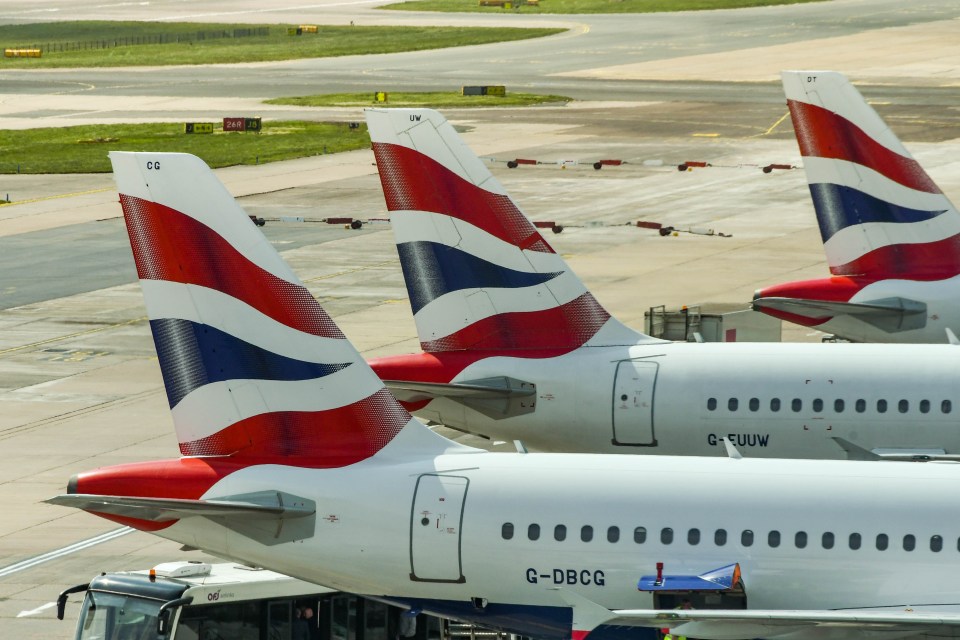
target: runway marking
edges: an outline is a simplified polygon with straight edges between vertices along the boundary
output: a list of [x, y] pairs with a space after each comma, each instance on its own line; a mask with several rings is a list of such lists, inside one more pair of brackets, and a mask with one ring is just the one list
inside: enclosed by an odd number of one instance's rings
[[788, 110], [787, 112], [765, 131], [761, 134], [756, 135], [750, 137], [760, 137], [769, 135], [782, 123], [789, 117], [790, 114]]
[[141, 322], [148, 320], [147, 316], [137, 318], [122, 322], [95, 328], [55, 337], [2, 350], [0, 350], [0, 356], [19, 351], [76, 337], [83, 336]]
[[62, 548], [38, 555], [0, 569], [0, 579], [7, 576], [71, 554], [121, 537], [135, 531], [130, 527], [122, 527], [75, 543]]
[[47, 196], [37, 198], [7, 202], [0, 202], [0, 207], [22, 204], [26, 204], [78, 196], [100, 193], [113, 190], [113, 188], [100, 188], [102, 189], [97, 189], [72, 193]]
[[[312, 282], [334, 278], [339, 276], [357, 272], [372, 268], [380, 267], [391, 264], [397, 263], [400, 260], [397, 258], [391, 259], [369, 265], [346, 270], [330, 274], [313, 277], [302, 281], [305, 283]], [[0, 351], [0, 355], [2, 355], [3, 351]]]
[[56, 602], [49, 602], [41, 606], [31, 610], [25, 610], [18, 613], [16, 617], [18, 618], [30, 616], [38, 614], [47, 609], [54, 607], [56, 604]]

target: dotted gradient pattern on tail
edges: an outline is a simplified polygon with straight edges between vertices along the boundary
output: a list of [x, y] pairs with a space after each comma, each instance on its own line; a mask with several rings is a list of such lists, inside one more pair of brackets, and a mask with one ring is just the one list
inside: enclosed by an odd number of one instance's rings
[[[170, 207], [160, 201], [178, 174], [204, 174], [196, 184], [182, 185], [187, 189], [211, 189], [220, 183], [198, 159], [180, 154], [130, 154], [112, 154], [124, 213], [181, 451], [187, 456], [215, 456], [285, 462], [314, 467], [344, 466], [370, 457], [386, 445], [411, 419], [306, 289], [288, 269], [232, 198], [221, 198], [223, 210], [199, 212]], [[124, 192], [124, 185], [142, 174], [134, 166], [158, 155], [172, 176], [155, 176], [129, 190], [140, 196]], [[256, 263], [248, 254], [259, 250]]]
[[543, 237], [441, 115], [429, 110], [367, 110], [375, 155], [422, 348], [428, 352], [471, 350], [481, 351], [550, 350], [552, 354], [581, 347], [601, 330], [611, 318]]
[[960, 214], [932, 180], [846, 78], [834, 72], [784, 72], [783, 81], [830, 268], [832, 274], [873, 280], [895, 278], [929, 281], [947, 279], [960, 274]]

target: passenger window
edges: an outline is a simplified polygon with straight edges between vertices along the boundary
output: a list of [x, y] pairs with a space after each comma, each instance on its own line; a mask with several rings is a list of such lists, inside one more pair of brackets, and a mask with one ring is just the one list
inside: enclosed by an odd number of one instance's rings
[[608, 542], [613, 543], [619, 542], [620, 534], [619, 528], [615, 526], [610, 526], [607, 531], [607, 538]]
[[586, 525], [581, 528], [581, 540], [584, 542], [588, 542], [592, 541], [593, 537], [593, 526]]
[[501, 534], [503, 539], [508, 540], [512, 539], [514, 532], [514, 525], [510, 522], [502, 524]]
[[858, 550], [861, 546], [862, 541], [861, 534], [857, 533], [851, 533], [849, 537], [849, 548], [853, 550]]
[[635, 543], [640, 544], [645, 543], [647, 534], [645, 527], [636, 527], [634, 531], [634, 539]]
[[741, 535], [741, 545], [747, 547], [752, 546], [754, 539], [754, 533], [750, 530], [744, 530]]
[[793, 399], [791, 404], [791, 408], [793, 412], [800, 412], [802, 409], [802, 400], [797, 398]]
[[801, 549], [807, 547], [808, 538], [807, 533], [803, 531], [800, 531], [795, 534], [795, 546]]
[[781, 407], [781, 402], [779, 398], [773, 398], [770, 402], [770, 410], [773, 412], [778, 412]]
[[945, 414], [951, 413], [952, 409], [952, 404], [950, 400], [943, 400], [941, 404], [941, 412]]
[[836, 399], [834, 402], [834, 413], [843, 413], [845, 407], [845, 403], [843, 399]]
[[[724, 546], [727, 541], [727, 533], [725, 529], [717, 529], [715, 532], [714, 541], [716, 546]], [[958, 540], [958, 546], [960, 546], [960, 540]]]
[[564, 541], [567, 534], [567, 530], [566, 526], [561, 524], [562, 525], [556, 525], [554, 531], [554, 539], [557, 541]]
[[920, 401], [919, 408], [920, 412], [925, 414], [930, 412], [930, 401], [925, 399]]
[[885, 413], [887, 410], [887, 402], [884, 398], [877, 401], [876, 409], [878, 413]]
[[915, 536], [911, 534], [906, 534], [903, 538], [903, 549], [906, 551], [914, 551], [916, 544]]
[[537, 524], [530, 524], [528, 527], [528, 539], [535, 541], [539, 539], [540, 535], [540, 526]]
[[759, 410], [760, 402], [758, 398], [751, 398], [749, 401], [749, 407], [750, 411], [755, 412]]
[[672, 528], [663, 528], [660, 535], [661, 543], [667, 545], [672, 543], [673, 539], [673, 532]]
[[898, 404], [898, 411], [901, 413], [907, 413], [909, 409], [909, 401], [905, 399], [901, 399]]
[[943, 540], [941, 536], [937, 535], [933, 535], [930, 540], [930, 547], [931, 551], [936, 552], [941, 552], [943, 544]]
[[814, 412], [822, 412], [823, 408], [823, 400], [818, 398], [813, 400], [812, 406]]
[[866, 401], [863, 399], [858, 399], [855, 404], [855, 409], [857, 413], [864, 413], [866, 410]]
[[883, 533], [877, 535], [876, 540], [876, 549], [883, 551], [888, 548], [889, 540], [887, 534], [881, 534]]
[[768, 545], [772, 548], [777, 548], [780, 544], [780, 531], [773, 530], [768, 533]]
[[707, 407], [709, 411], [713, 411], [716, 410], [717, 406], [717, 399], [715, 398], [709, 398], [707, 402]]
[[738, 407], [738, 399], [736, 398], [729, 398], [728, 403], [728, 410], [732, 412], [737, 411]]
[[687, 539], [689, 545], [698, 545], [700, 541], [700, 530], [696, 528], [693, 528], [688, 531]]
[[825, 532], [822, 536], [822, 547], [825, 549], [833, 549], [835, 541], [835, 535], [831, 532]]

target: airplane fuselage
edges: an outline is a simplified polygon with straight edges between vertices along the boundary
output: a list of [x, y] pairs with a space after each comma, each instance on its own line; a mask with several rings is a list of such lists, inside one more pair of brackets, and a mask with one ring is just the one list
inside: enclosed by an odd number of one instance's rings
[[932, 464], [541, 454], [466, 453], [394, 463], [387, 448], [374, 458], [345, 468], [312, 470], [283, 466], [254, 466], [227, 476], [207, 492], [205, 499], [267, 489], [297, 493], [317, 502], [314, 536], [268, 547], [202, 518], [187, 518], [158, 533], [164, 537], [345, 591], [365, 594], [542, 638], [569, 637], [571, 613], [558, 588], [575, 592], [609, 609], [653, 608], [652, 595], [637, 590], [639, 578], [656, 574], [656, 562], [665, 562], [664, 573], [694, 575], [739, 562], [749, 609], [829, 609], [960, 604], [956, 583], [960, 522], [960, 499], [952, 489], [960, 480], [960, 466]]
[[[536, 385], [535, 410], [507, 417], [485, 413], [448, 398], [436, 398], [416, 412], [420, 417], [496, 439], [517, 439], [538, 450], [700, 455], [725, 455], [720, 438], [727, 437], [748, 457], [848, 458], [846, 451], [832, 438], [842, 438], [864, 449], [942, 450], [960, 454], [960, 390], [960, 351], [945, 345], [659, 343], [622, 347], [583, 348], [555, 358], [480, 357], [456, 375], [454, 383], [506, 375]], [[416, 370], [401, 357], [378, 359], [371, 364], [384, 379], [416, 379]]]

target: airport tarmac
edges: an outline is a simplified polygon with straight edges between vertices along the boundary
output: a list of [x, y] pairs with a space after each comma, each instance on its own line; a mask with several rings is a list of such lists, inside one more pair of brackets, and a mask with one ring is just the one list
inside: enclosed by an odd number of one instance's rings
[[[524, 110], [449, 110], [447, 114], [531, 218], [563, 224], [564, 233], [546, 235], [607, 309], [630, 325], [642, 329], [644, 311], [654, 305], [747, 304], [756, 288], [781, 281], [826, 276], [827, 270], [802, 170], [761, 172], [759, 166], [801, 162], [777, 84], [761, 77], [757, 83], [730, 82], [721, 73], [710, 79], [617, 80], [634, 88], [627, 99]], [[165, 560], [204, 557], [144, 533], [125, 534], [93, 544], [119, 528], [88, 514], [40, 503], [63, 490], [71, 474], [103, 465], [176, 456], [177, 450], [157, 364], [110, 175], [88, 176], [0, 176], [0, 197], [9, 192], [15, 204], [0, 207], [0, 437], [5, 458], [0, 478], [0, 635], [13, 638], [66, 638], [71, 636], [78, 605], [70, 605], [65, 622], [57, 622], [50, 604], [61, 589], [87, 580], [100, 571], [148, 567]], [[389, 225], [371, 221], [360, 232], [321, 223], [325, 217], [384, 218], [385, 208], [369, 150], [256, 166], [231, 167], [216, 172], [249, 213], [269, 219], [263, 230], [365, 357], [410, 352], [418, 347]], [[897, 69], [863, 90], [951, 199], [960, 203], [959, 65], [944, 73], [939, 62], [957, 56], [955, 3], [931, 2], [916, 8], [917, 19], [941, 41], [940, 52], [925, 48], [926, 62], [912, 58], [913, 69], [930, 73], [906, 80], [896, 51], [884, 47], [889, 28], [920, 30], [905, 14], [857, 12], [870, 2], [836, 1], [848, 36], [872, 47], [871, 69]], [[119, 85], [80, 96], [80, 105], [50, 89], [59, 72], [38, 78], [36, 93], [56, 97], [66, 112], [16, 111], [16, 95], [5, 95], [0, 111], [4, 121], [59, 125], [89, 120], [182, 118], [178, 97], [192, 88], [174, 83], [124, 91]], [[664, 237], [634, 226], [641, 219], [682, 228], [709, 228], [731, 237], [688, 234]], [[201, 95], [188, 108], [214, 113], [238, 97]], [[719, 35], [713, 72], [731, 64], [732, 49]], [[818, 341], [820, 333], [784, 325], [784, 340]], [[360, 110], [324, 110], [311, 116], [359, 120]], [[675, 165], [686, 160], [702, 160], [714, 166], [679, 173]], [[507, 169], [505, 159], [539, 159], [547, 164]], [[627, 164], [595, 171], [590, 164], [597, 159], [623, 159]], [[788, 19], [797, 8], [767, 9]], [[69, 552], [80, 541], [91, 541], [84, 550]], [[198, 94], [210, 92], [210, 84], [197, 84]], [[282, 217], [302, 217], [304, 222], [280, 222]], [[768, 72], [759, 56], [757, 75]], [[256, 94], [240, 96], [253, 106]]]

